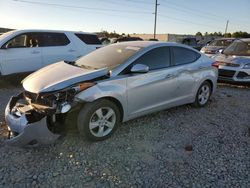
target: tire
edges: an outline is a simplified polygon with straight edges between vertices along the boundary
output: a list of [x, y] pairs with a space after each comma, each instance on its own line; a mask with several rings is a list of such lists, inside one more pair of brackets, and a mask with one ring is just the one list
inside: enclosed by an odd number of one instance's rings
[[211, 89], [211, 84], [207, 81], [206, 81], [202, 83], [198, 90], [196, 95], [195, 102], [193, 103], [195, 107], [204, 107], [208, 102], [211, 96], [212, 88]]
[[104, 140], [108, 138], [114, 133], [121, 121], [121, 116], [120, 111], [117, 105], [111, 101], [106, 99], [101, 99], [99, 100], [85, 104], [81, 110], [80, 111], [77, 120], [77, 126], [79, 131], [81, 135], [92, 141], [100, 141]]

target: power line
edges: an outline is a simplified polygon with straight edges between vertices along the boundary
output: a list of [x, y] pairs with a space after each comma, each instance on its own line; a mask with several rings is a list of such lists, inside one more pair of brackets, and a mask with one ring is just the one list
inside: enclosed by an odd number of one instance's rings
[[202, 27], [207, 27], [211, 28], [215, 26], [213, 26], [200, 23], [193, 22], [185, 19], [182, 19], [169, 16], [161, 14], [159, 14], [159, 16], [173, 20], [175, 20], [185, 23], [189, 23], [195, 25], [204, 26]]
[[66, 5], [53, 3], [37, 2], [30, 1], [26, 0], [12, 0], [14, 1], [22, 3], [33, 4], [49, 6], [51, 6], [65, 8], [83, 9], [90, 10], [95, 10], [109, 12], [123, 12], [137, 14], [151, 14], [151, 12], [141, 11], [122, 10], [114, 9], [100, 8], [86, 7], [82, 6]]
[[222, 23], [220, 22], [225, 21], [217, 18], [213, 18], [209, 16], [206, 14], [201, 14], [197, 13], [197, 11], [194, 12], [187, 8], [183, 8], [172, 4], [170, 3], [167, 5], [163, 3], [162, 2], [162, 6], [169, 9], [173, 9], [178, 11], [182, 13], [190, 14], [191, 15], [195, 15], [201, 17], [205, 19], [214, 21]]
[[204, 16], [205, 14], [207, 18], [209, 16], [211, 19], [213, 16], [213, 19], [216, 19], [221, 21], [225, 19], [217, 19], [220, 17], [217, 15], [209, 13], [211, 12], [206, 12], [196, 9], [181, 5], [172, 1], [166, 0], [164, 0], [163, 4], [164, 3], [169, 3], [164, 5], [168, 6], [171, 5], [182, 9], [182, 10], [196, 14], [198, 13], [196, 12], [200, 12], [202, 14], [198, 14]]
[[[161, 4], [164, 6], [164, 5], [167, 6], [174, 6], [178, 8], [181, 8], [183, 11], [192, 13], [201, 16], [199, 17], [204, 17], [205, 19], [205, 17], [214, 21], [217, 20], [219, 22], [223, 21], [223, 22], [229, 18], [224, 17], [226, 16], [224, 15], [217, 15], [213, 14], [210, 12], [205, 11], [197, 9], [192, 8], [185, 6], [182, 5], [169, 0], [162, 0], [165, 1]], [[235, 19], [235, 16], [233, 19], [238, 22], [240, 22], [246, 24], [247, 21], [243, 21], [238, 19]], [[164, 3], [168, 3], [169, 4], [164, 4]]]
[[[88, 7], [82, 6], [66, 5], [54, 3], [48, 3], [36, 1], [22, 0], [12, 0], [21, 3], [33, 4], [45, 6], [51, 6], [65, 8], [83, 9], [87, 10], [91, 10], [107, 12], [115, 12], [119, 13], [121, 12], [137, 14], [153, 14], [150, 12], [142, 11], [122, 10], [116, 9], [98, 8]], [[210, 26], [205, 24], [197, 23], [187, 20], [173, 17], [161, 14], [158, 14], [159, 16], [167, 18], [172, 20], [176, 20], [181, 22], [188, 23], [195, 25], [198, 25], [206, 27], [213, 27], [215, 26]], [[157, 6], [160, 4], [157, 4], [155, 11], [155, 18], [154, 31], [154, 35], [156, 34], [156, 30], [157, 12]], [[126, 1], [141, 3], [143, 1], [127, 0]]]
[[153, 3], [149, 2], [147, 2], [139, 0], [125, 0], [129, 2], [137, 3], [150, 4], [151, 5], [156, 3], [151, 2]]

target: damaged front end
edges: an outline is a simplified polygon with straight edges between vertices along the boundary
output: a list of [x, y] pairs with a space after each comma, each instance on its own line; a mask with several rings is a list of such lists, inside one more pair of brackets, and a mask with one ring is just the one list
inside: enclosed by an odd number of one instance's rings
[[65, 113], [69, 112], [76, 104], [74, 100], [75, 94], [81, 90], [80, 86], [57, 92], [42, 93], [38, 94], [25, 91], [11, 98], [5, 110], [5, 117], [9, 132], [9, 138], [7, 141], [8, 145], [21, 147], [29, 145], [39, 145], [50, 144], [54, 142], [59, 138], [61, 130], [63, 126], [62, 124], [58, 123], [63, 118]]

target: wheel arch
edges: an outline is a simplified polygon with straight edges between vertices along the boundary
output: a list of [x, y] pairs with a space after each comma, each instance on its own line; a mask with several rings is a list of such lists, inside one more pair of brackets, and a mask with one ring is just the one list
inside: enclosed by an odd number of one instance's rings
[[214, 84], [211, 79], [207, 79], [201, 83], [208, 82], [210, 84], [211, 88], [211, 93], [215, 92], [214, 91]]
[[117, 105], [117, 106], [119, 109], [121, 117], [121, 121], [123, 121], [124, 115], [124, 110], [121, 102], [117, 99], [113, 97], [108, 96], [105, 96], [100, 98], [96, 99], [99, 100], [105, 99], [108, 100], [112, 102], [116, 105]]

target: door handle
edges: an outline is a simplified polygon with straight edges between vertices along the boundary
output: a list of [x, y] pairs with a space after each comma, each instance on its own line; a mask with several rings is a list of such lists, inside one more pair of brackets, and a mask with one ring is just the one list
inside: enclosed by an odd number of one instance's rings
[[69, 50], [67, 51], [69, 52], [75, 52], [76, 50], [71, 49]]
[[199, 69], [203, 69], [207, 67], [203, 66], [199, 66], [198, 70]]
[[165, 76], [165, 80], [166, 79], [174, 78], [176, 76], [172, 74], [169, 74]]
[[41, 51], [37, 51], [35, 50], [30, 53], [32, 54], [39, 54], [40, 52]]

